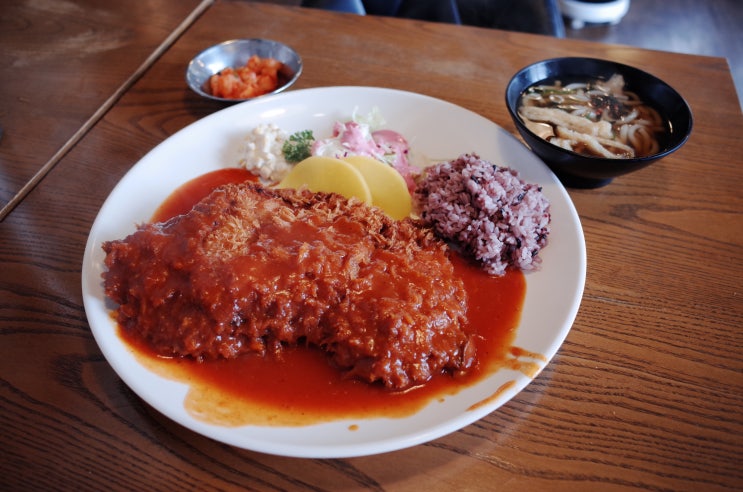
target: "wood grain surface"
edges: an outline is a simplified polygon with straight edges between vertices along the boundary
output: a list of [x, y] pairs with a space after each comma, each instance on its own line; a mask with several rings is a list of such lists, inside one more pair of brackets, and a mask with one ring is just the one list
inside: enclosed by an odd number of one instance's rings
[[[382, 18], [364, 17], [238, 1], [219, 1], [209, 8], [141, 77], [0, 225], [0, 404], [3, 490], [389, 490], [396, 491], [565, 490], [734, 490], [743, 488], [743, 333], [743, 229], [741, 187], [743, 183], [743, 121], [725, 60], [466, 27]], [[608, 58], [644, 69], [671, 83], [688, 101], [696, 117], [693, 135], [682, 149], [660, 162], [596, 190], [569, 190], [582, 221], [588, 250], [587, 288], [575, 324], [556, 357], [526, 389], [489, 416], [455, 433], [409, 449], [361, 458], [308, 460], [272, 456], [226, 446], [185, 429], [156, 412], [129, 390], [106, 362], [91, 335], [81, 300], [81, 264], [88, 233], [101, 205], [119, 179], [149, 150], [179, 129], [225, 106], [199, 98], [185, 87], [183, 74], [190, 57], [205, 47], [235, 37], [269, 37], [294, 45], [305, 61], [304, 73], [295, 88], [340, 85], [366, 85], [403, 89], [441, 98], [479, 113], [515, 134], [504, 104], [504, 89], [512, 73], [531, 62], [556, 56], [583, 55]], [[54, 109], [69, 118], [66, 103]]]
[[10, 203], [29, 181], [37, 181], [36, 174], [45, 172], [58, 161], [75, 141], [100, 117], [101, 109], [106, 109], [134, 80], [149, 57], [159, 49], [197, 7], [202, 0], [127, 2], [100, 0], [20, 0], [3, 2], [0, 9], [0, 121], [2, 136], [0, 143], [0, 210]]

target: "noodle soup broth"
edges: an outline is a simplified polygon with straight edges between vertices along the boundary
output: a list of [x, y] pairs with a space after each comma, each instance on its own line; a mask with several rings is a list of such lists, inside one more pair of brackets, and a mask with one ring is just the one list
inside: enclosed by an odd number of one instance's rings
[[655, 108], [645, 103], [639, 95], [628, 88], [622, 75], [617, 73], [606, 79], [596, 78], [556, 78], [546, 79], [530, 86], [521, 93], [518, 103], [518, 116], [530, 131], [549, 142], [564, 149], [589, 157], [613, 159], [630, 159], [647, 157], [659, 153], [665, 148], [668, 134], [668, 123]]
[[[688, 140], [693, 124], [691, 109], [681, 95], [661, 79], [640, 69], [614, 61], [582, 57], [562, 57], [539, 61], [526, 66], [514, 74], [508, 84], [505, 92], [506, 106], [516, 128], [525, 143], [557, 176], [565, 186], [577, 188], [594, 188], [604, 186], [617, 177], [642, 169], [678, 150]], [[565, 119], [582, 126], [574, 127], [562, 123]], [[534, 94], [541, 85], [542, 94]], [[529, 120], [524, 113], [534, 113]], [[595, 109], [599, 107], [598, 115], [591, 114]], [[559, 105], [569, 106], [563, 110]]]

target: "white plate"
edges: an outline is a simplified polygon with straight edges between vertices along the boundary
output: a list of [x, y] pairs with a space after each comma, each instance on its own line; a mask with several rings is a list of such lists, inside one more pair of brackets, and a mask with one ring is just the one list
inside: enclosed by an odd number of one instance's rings
[[[146, 222], [169, 194], [183, 183], [206, 172], [238, 163], [240, 143], [246, 134], [260, 122], [272, 122], [289, 132], [311, 128], [317, 137], [329, 135], [334, 121], [347, 120], [356, 108], [362, 115], [378, 107], [390, 128], [403, 133], [415, 151], [436, 158], [454, 158], [464, 152], [478, 152], [482, 158], [517, 169], [526, 181], [540, 184], [551, 203], [552, 229], [548, 245], [542, 252], [542, 270], [527, 275], [527, 290], [522, 316], [514, 344], [523, 349], [543, 355], [549, 362], [565, 339], [576, 316], [584, 288], [586, 265], [585, 243], [579, 219], [567, 192], [548, 168], [517, 139], [487, 119], [451, 103], [418, 94], [381, 88], [353, 87], [330, 87], [295, 91], [229, 107], [188, 126], [153, 149], [124, 176], [103, 205], [91, 229], [83, 260], [82, 285], [85, 310], [95, 339], [114, 370], [135, 393], [161, 413], [195, 432], [237, 447], [279, 455], [316, 458], [360, 456], [396, 450], [426, 442], [455, 431], [482, 418], [510, 400], [532, 380], [519, 371], [501, 370], [442, 402], [434, 401], [411, 417], [395, 419], [383, 418], [334, 422], [303, 427], [219, 427], [194, 419], [183, 407], [186, 385], [157, 376], [139, 363], [116, 334], [100, 277], [104, 269], [103, 241], [122, 238], [134, 231], [137, 223]], [[515, 382], [490, 403], [467, 410], [474, 404], [490, 398], [505, 382]], [[538, 361], [540, 372], [548, 362]], [[349, 424], [358, 425], [354, 431], [349, 431]]]

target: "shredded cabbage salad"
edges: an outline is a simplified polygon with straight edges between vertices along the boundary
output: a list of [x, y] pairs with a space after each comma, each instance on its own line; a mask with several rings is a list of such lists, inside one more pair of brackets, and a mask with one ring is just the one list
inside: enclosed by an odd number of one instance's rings
[[415, 186], [414, 179], [421, 171], [410, 163], [408, 142], [400, 133], [385, 128], [386, 122], [378, 108], [374, 107], [368, 114], [359, 114], [358, 108], [354, 109], [350, 120], [345, 122], [337, 122], [333, 125], [331, 137], [316, 139], [311, 130], [301, 130], [290, 135], [273, 124], [259, 124], [246, 138], [243, 147], [243, 157], [239, 163], [268, 181], [280, 181], [296, 163], [311, 155], [341, 158], [350, 155], [365, 155], [386, 163], [396, 169], [403, 177], [411, 189]]

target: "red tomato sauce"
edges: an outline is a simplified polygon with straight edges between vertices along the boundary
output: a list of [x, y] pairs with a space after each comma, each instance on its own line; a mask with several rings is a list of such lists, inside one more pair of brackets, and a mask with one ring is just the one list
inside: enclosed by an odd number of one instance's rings
[[225, 168], [205, 174], [187, 182], [175, 190], [157, 210], [151, 219], [151, 222], [162, 222], [178, 215], [185, 214], [198, 202], [207, 196], [217, 187], [224, 184], [239, 183], [247, 181], [257, 182], [258, 177], [243, 168]]
[[[280, 356], [262, 357], [250, 354], [233, 359], [206, 362], [158, 357], [137, 341], [130, 339], [120, 329], [120, 334], [135, 351], [140, 361], [159, 374], [189, 384], [190, 391], [185, 403], [188, 410], [198, 418], [221, 425], [304, 425], [346, 418], [383, 417], [403, 417], [414, 413], [433, 400], [443, 399], [505, 367], [515, 367], [512, 344], [520, 317], [527, 284], [522, 272], [514, 270], [501, 277], [491, 277], [467, 260], [455, 254], [454, 259], [455, 271], [462, 277], [468, 297], [468, 330], [477, 334], [476, 340], [478, 359], [477, 366], [460, 376], [438, 375], [423, 385], [400, 392], [392, 392], [381, 386], [346, 378], [328, 363], [321, 351], [305, 347], [284, 349]], [[225, 169], [206, 174], [187, 183], [175, 191], [153, 216], [152, 221], [162, 221], [185, 212], [218, 185], [256, 179], [243, 169]]]

